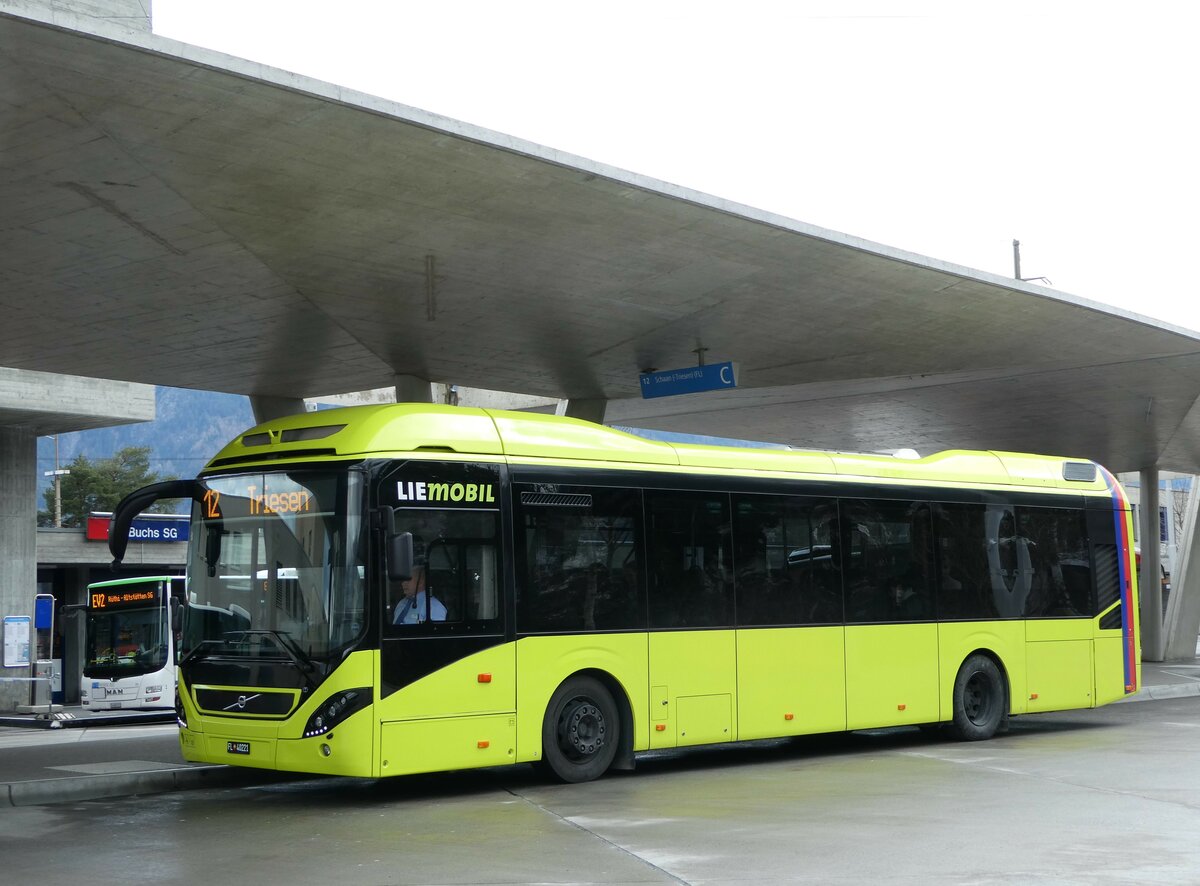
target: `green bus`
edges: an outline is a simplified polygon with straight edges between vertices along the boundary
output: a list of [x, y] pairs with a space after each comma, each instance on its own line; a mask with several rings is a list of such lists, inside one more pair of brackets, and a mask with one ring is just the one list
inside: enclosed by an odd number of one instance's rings
[[154, 484], [128, 496], [115, 512], [109, 547], [120, 562], [132, 517], [158, 498], [193, 500], [176, 706], [185, 759], [301, 772], [376, 777], [533, 761], [567, 782], [587, 781], [612, 768], [631, 768], [638, 751], [875, 727], [939, 724], [962, 740], [987, 739], [1013, 715], [1102, 705], [1137, 691], [1140, 665], [1130, 507], [1114, 477], [1089, 460], [990, 452], [949, 451], [917, 460], [854, 454], [660, 443], [576, 419], [484, 409], [400, 404], [331, 410], [271, 420], [235, 438], [192, 480]]

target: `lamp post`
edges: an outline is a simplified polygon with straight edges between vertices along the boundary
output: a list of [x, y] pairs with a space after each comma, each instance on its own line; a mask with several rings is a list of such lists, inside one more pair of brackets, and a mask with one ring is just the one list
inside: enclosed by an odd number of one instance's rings
[[55, 469], [52, 471], [46, 471], [42, 474], [48, 477], [52, 475], [54, 479], [55, 499], [55, 506], [54, 521], [55, 528], [61, 528], [61, 476], [70, 474], [70, 469], [59, 469], [59, 445], [58, 436], [54, 434], [53, 438], [55, 443]]

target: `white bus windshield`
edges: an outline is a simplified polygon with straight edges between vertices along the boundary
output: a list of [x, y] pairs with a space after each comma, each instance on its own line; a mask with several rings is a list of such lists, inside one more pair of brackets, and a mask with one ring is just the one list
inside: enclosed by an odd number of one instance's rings
[[189, 585], [181, 653], [184, 658], [204, 644], [223, 655], [249, 655], [282, 653], [285, 648], [309, 660], [324, 660], [355, 641], [363, 633], [365, 592], [362, 476], [356, 471], [296, 471], [215, 476], [200, 481], [203, 492], [194, 506], [188, 565]]
[[90, 612], [87, 623], [87, 646], [83, 672], [86, 677], [103, 678], [116, 678], [150, 673], [161, 669], [167, 664], [169, 639], [166, 609], [161, 605], [151, 607], [120, 610], [108, 612]]

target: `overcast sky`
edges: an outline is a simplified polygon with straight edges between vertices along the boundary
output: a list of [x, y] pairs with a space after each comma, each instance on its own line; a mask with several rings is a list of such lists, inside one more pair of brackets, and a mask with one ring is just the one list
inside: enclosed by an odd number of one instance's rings
[[1179, 2], [879, 0], [802, 0], [798, 2], [446, 2], [260, 0], [152, 0], [156, 33], [343, 85], [799, 220], [1000, 275], [1013, 274], [1012, 239], [1021, 240], [1022, 277], [1047, 276], [1055, 289], [1200, 330], [1200, 290], [1192, 265], [1200, 230], [1200, 138], [1196, 119], [1200, 4]]

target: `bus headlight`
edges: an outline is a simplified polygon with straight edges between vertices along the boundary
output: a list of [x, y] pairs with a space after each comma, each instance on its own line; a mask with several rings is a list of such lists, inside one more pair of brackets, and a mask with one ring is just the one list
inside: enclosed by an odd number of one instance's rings
[[175, 694], [175, 704], [174, 704], [177, 721], [177, 725], [182, 729], [188, 729], [186, 715], [178, 688]]
[[325, 734], [352, 714], [371, 703], [371, 690], [368, 686], [340, 692], [323, 701], [309, 718], [304, 731], [304, 738]]

